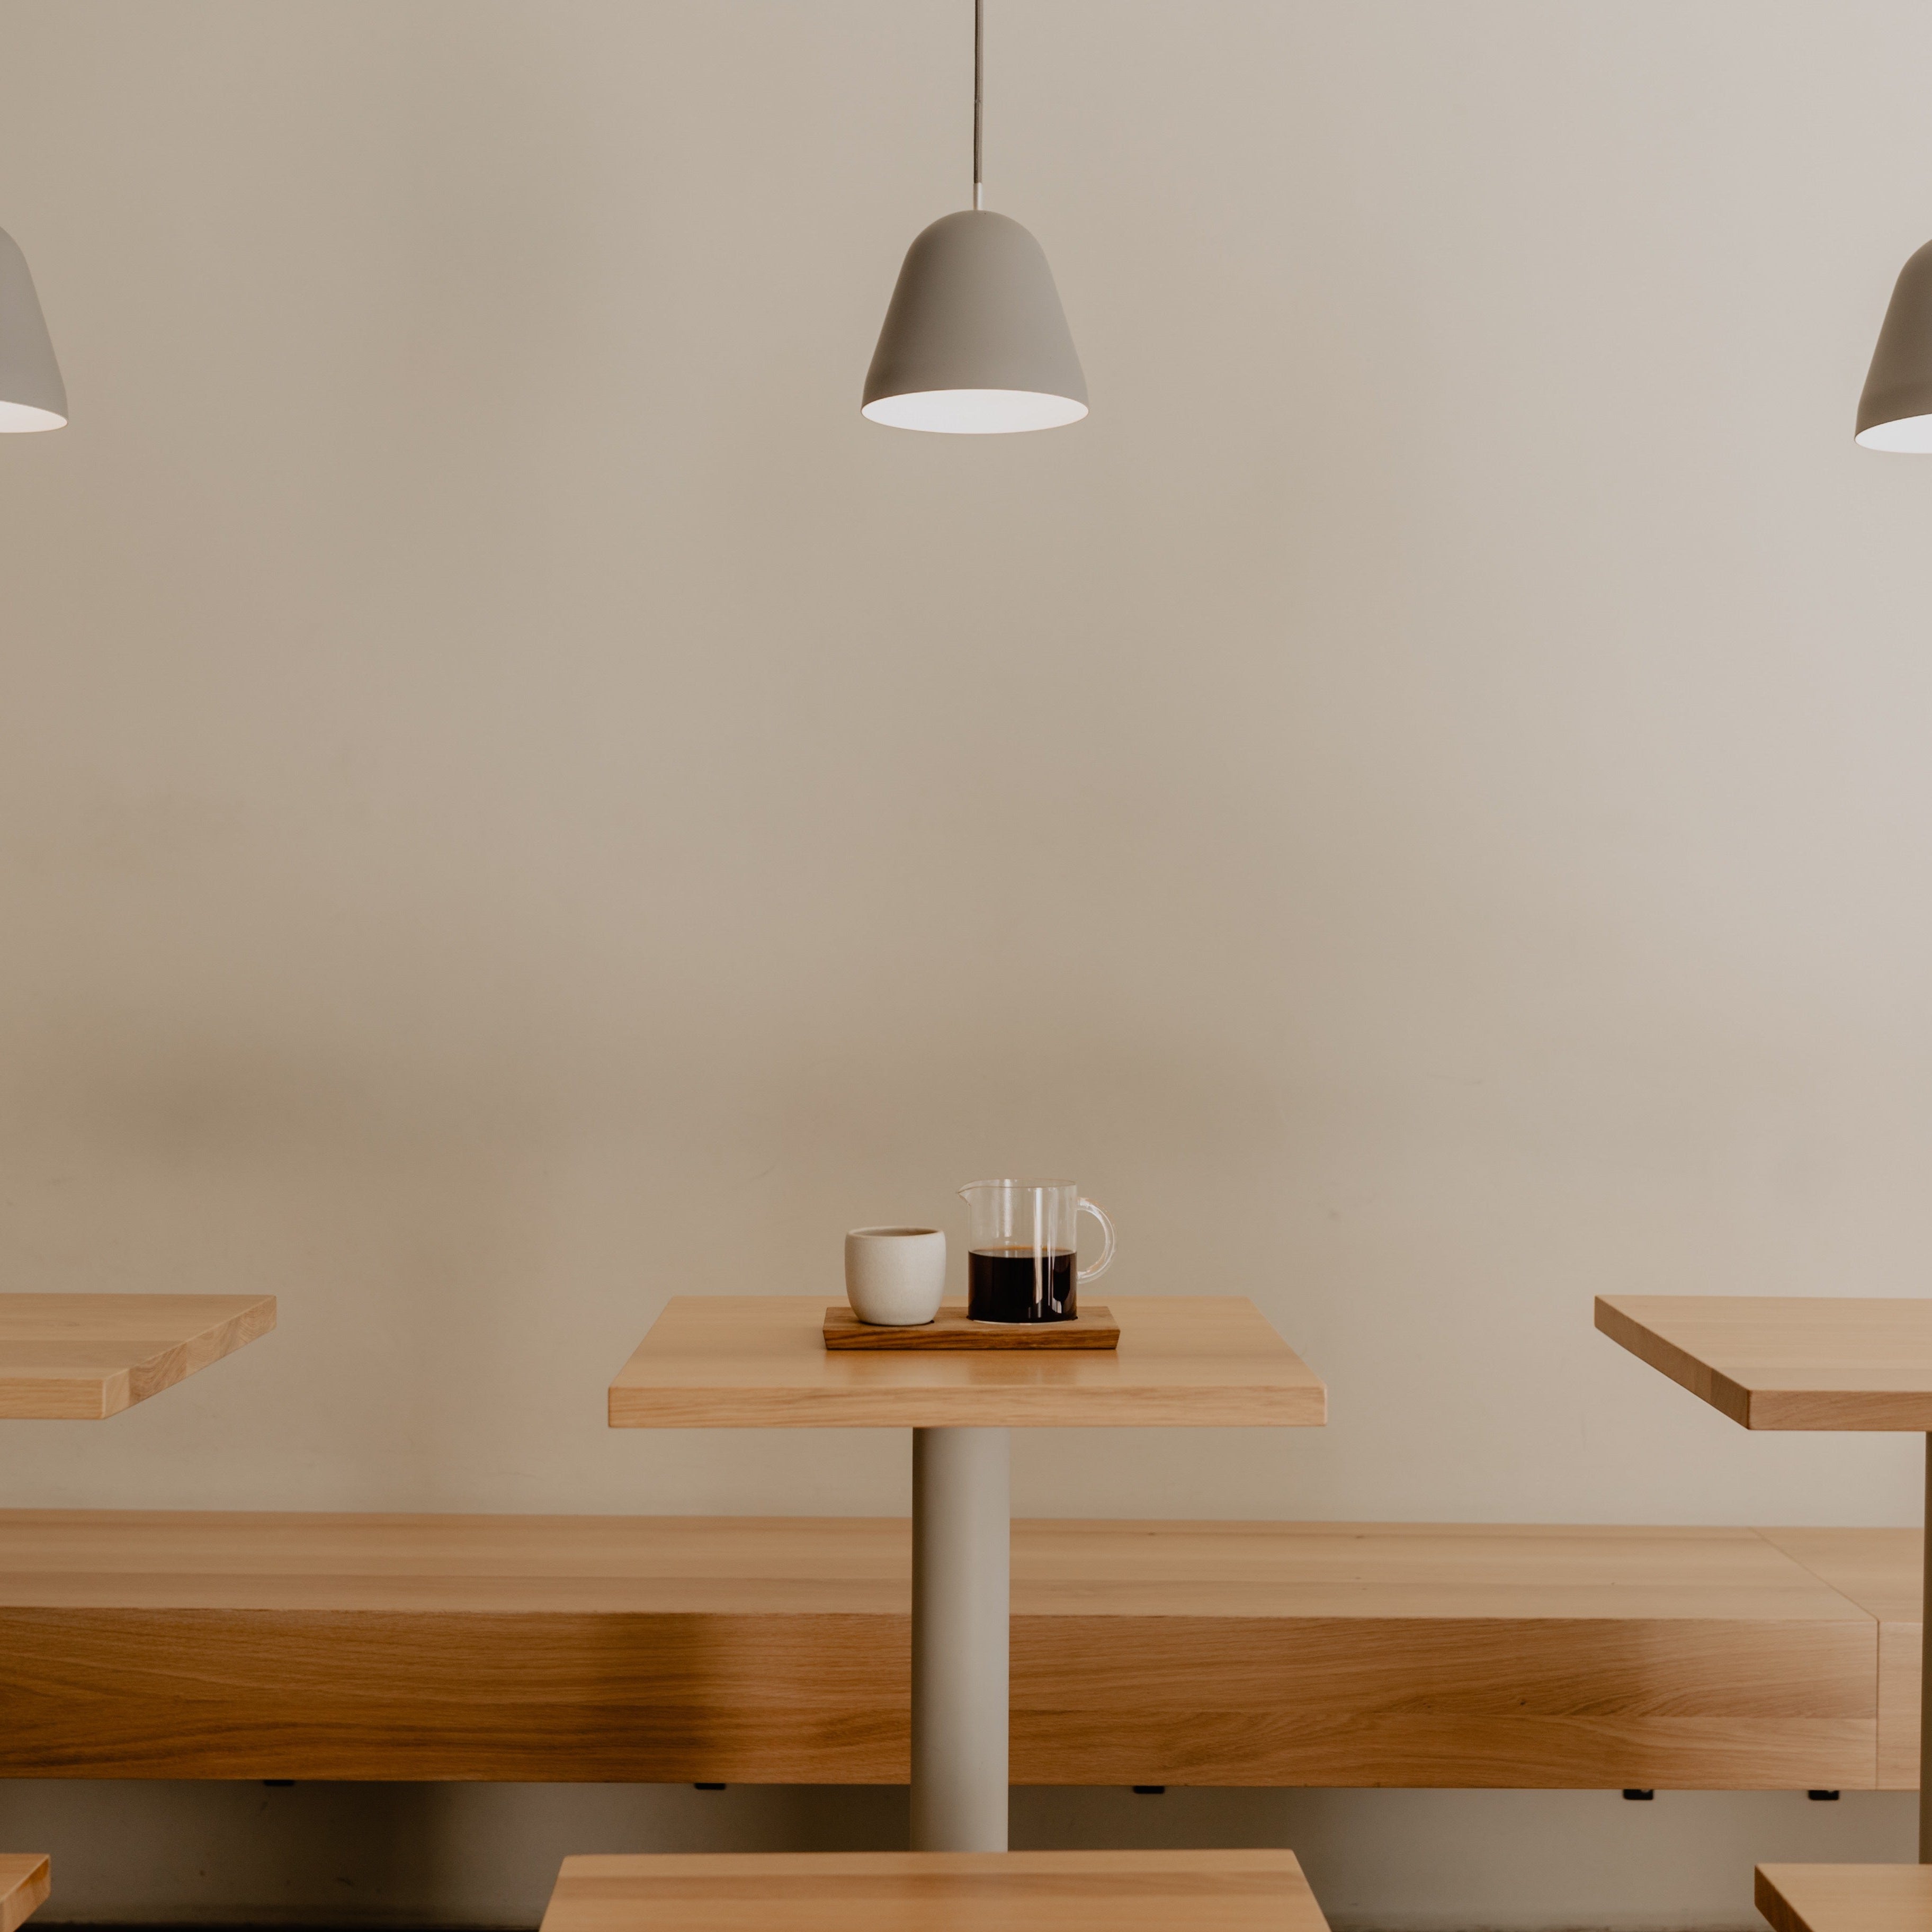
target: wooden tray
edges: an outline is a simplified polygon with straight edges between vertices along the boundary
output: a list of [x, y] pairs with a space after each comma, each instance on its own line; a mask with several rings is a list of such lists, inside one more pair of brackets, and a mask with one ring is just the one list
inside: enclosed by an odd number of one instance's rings
[[943, 1302], [934, 1322], [916, 1328], [878, 1326], [862, 1323], [846, 1304], [828, 1306], [824, 1324], [824, 1346], [833, 1351], [1114, 1350], [1118, 1346], [1120, 1330], [1106, 1306], [1091, 1304], [1070, 1320], [1047, 1323], [990, 1323], [968, 1320], [964, 1303]]

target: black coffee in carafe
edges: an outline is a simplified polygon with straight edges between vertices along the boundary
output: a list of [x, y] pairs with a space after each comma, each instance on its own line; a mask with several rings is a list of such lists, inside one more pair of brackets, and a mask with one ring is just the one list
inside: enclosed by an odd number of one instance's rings
[[1076, 1254], [1064, 1250], [1036, 1250], [1030, 1245], [974, 1249], [969, 1251], [968, 1314], [971, 1320], [1009, 1323], [1064, 1321], [1073, 1318], [1076, 1314]]
[[[1006, 1178], [975, 1182], [958, 1190], [970, 1206], [968, 1314], [975, 1321], [1018, 1324], [1076, 1320], [1077, 1287], [1102, 1274], [1112, 1257], [1115, 1242], [1112, 1223], [1102, 1209], [1081, 1197], [1076, 1184], [1069, 1180], [1030, 1181]], [[1101, 1253], [1090, 1267], [1082, 1268], [1076, 1259], [1078, 1216], [1083, 1213], [1093, 1216], [1104, 1236]]]

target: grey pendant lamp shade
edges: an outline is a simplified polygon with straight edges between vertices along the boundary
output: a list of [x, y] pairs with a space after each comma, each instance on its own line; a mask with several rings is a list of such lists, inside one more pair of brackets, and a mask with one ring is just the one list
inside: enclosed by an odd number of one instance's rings
[[1898, 453], [1932, 453], [1932, 242], [1909, 258], [1898, 279], [1882, 325], [1858, 406], [1856, 440], [1864, 448]]
[[44, 430], [63, 427], [68, 418], [66, 394], [28, 266], [20, 247], [3, 231], [0, 231], [0, 433]]
[[1085, 382], [1046, 256], [1031, 233], [1012, 218], [985, 210], [982, 174], [983, 0], [975, 0], [972, 208], [940, 218], [915, 237], [901, 268], [864, 386], [862, 410], [867, 419], [891, 427], [954, 434], [994, 434], [1054, 428], [1076, 422], [1088, 414]]
[[941, 218], [914, 240], [900, 271], [865, 385], [862, 410], [867, 418], [890, 426], [956, 433], [997, 433], [1063, 426], [1088, 414], [1087, 387], [1048, 265], [1039, 244], [1023, 226], [1005, 215], [983, 210], [964, 210]]

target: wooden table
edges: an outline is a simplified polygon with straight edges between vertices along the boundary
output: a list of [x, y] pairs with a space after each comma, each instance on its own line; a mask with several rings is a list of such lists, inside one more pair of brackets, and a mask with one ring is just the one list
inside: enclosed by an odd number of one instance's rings
[[[273, 1297], [123, 1294], [0, 1294], [0, 1420], [104, 1420], [171, 1386], [273, 1329], [277, 1306]], [[0, 1854], [0, 1932], [14, 1932], [50, 1895], [50, 1859], [44, 1854]]]
[[0, 1932], [14, 1932], [50, 1896], [50, 1859], [45, 1854], [0, 1854]]
[[1932, 1869], [1924, 1864], [1834, 1865], [1770, 1864], [1756, 1868], [1754, 1897], [1759, 1909], [1777, 1932], [1922, 1932], [1932, 1921]]
[[[1932, 1587], [1932, 1300], [1735, 1297], [1620, 1297], [1597, 1299], [1596, 1326], [1624, 1348], [1740, 1424], [1751, 1430], [1903, 1431], [1927, 1435], [1928, 1584]], [[1932, 1779], [1926, 1777], [1924, 1753], [1932, 1736], [1932, 1616], [1924, 1617], [1919, 1844], [1921, 1863], [1932, 1863]]]
[[1004, 1852], [1007, 1844], [1010, 1522], [1009, 1430], [1015, 1426], [1318, 1426], [1326, 1420], [1324, 1387], [1245, 1298], [1109, 1298], [1122, 1336], [1116, 1352], [830, 1353], [822, 1345], [826, 1297], [674, 1297], [608, 1390], [612, 1427], [905, 1426], [913, 1430], [912, 1844], [920, 1852]]
[[179, 1382], [269, 1331], [275, 1324], [276, 1301], [271, 1296], [0, 1293], [0, 1419], [100, 1420], [122, 1412]]
[[541, 1928], [542, 1932], [1328, 1932], [1293, 1853], [1275, 1850], [606, 1856], [566, 1858]]

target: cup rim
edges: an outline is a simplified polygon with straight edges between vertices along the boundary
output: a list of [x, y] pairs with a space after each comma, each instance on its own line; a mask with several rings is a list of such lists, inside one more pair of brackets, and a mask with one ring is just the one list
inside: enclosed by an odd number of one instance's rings
[[901, 1226], [883, 1226], [856, 1228], [848, 1231], [847, 1239], [874, 1239], [923, 1238], [944, 1233], [939, 1228]]

